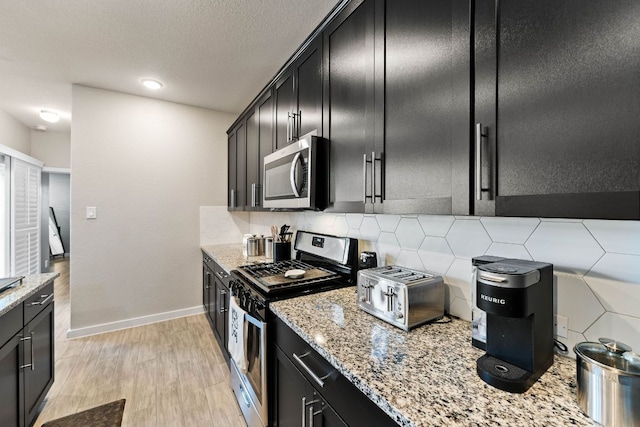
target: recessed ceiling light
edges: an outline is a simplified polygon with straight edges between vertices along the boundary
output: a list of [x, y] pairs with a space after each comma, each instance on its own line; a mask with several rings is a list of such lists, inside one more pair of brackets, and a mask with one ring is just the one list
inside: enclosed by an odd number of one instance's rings
[[155, 90], [159, 89], [163, 87], [163, 84], [159, 81], [153, 79], [143, 78], [145, 79], [141, 79], [141, 83], [146, 87], [149, 89]]
[[59, 121], [60, 117], [58, 113], [51, 111], [45, 110], [41, 110], [40, 113], [40, 118], [46, 121], [51, 123], [55, 123]]
[[34, 129], [39, 131], [43, 131], [43, 132], [47, 130], [47, 126], [40, 124], [36, 124], [34, 127]]

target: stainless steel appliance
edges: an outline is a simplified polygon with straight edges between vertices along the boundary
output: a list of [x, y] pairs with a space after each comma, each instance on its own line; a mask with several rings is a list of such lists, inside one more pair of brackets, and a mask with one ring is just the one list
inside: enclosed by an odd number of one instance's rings
[[516, 393], [522, 393], [529, 389], [546, 370], [553, 364], [554, 358], [553, 311], [553, 268], [552, 264], [520, 260], [509, 259], [499, 262], [477, 266], [477, 289], [476, 300], [478, 308], [486, 312], [486, 354], [477, 360], [477, 374], [487, 383], [499, 389]]
[[600, 424], [607, 427], [640, 427], [640, 356], [634, 353], [630, 347], [613, 339], [599, 338], [600, 343], [592, 342], [581, 342], [574, 347], [577, 366], [577, 400], [582, 411], [588, 416]]
[[328, 151], [328, 142], [315, 136], [313, 132], [264, 157], [264, 180], [263, 207], [268, 208], [275, 208], [292, 209], [297, 208], [321, 210], [326, 207], [328, 196], [328, 179], [329, 175], [327, 159]]
[[385, 266], [358, 271], [357, 298], [359, 308], [389, 323], [406, 331], [429, 321], [441, 318], [444, 314], [444, 283], [442, 277], [434, 273], [423, 272], [397, 266]]
[[[231, 272], [232, 278], [230, 285], [232, 294], [238, 305], [247, 313], [244, 317], [244, 330], [246, 365], [246, 371], [241, 370], [235, 362], [231, 360], [231, 376], [232, 388], [247, 423], [248, 427], [265, 427], [268, 423], [268, 402], [267, 395], [269, 375], [267, 370], [269, 353], [266, 344], [269, 333], [268, 307], [270, 302], [302, 295], [355, 285], [358, 265], [357, 250], [357, 239], [298, 231], [295, 241], [296, 258], [291, 260], [242, 266]], [[285, 274], [293, 270], [303, 270], [294, 275]]]

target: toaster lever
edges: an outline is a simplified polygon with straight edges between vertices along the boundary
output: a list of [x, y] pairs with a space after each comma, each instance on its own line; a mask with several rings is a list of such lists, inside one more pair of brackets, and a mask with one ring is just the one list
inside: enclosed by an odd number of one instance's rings
[[393, 300], [396, 294], [394, 289], [391, 285], [387, 287], [387, 292], [382, 294], [387, 297], [387, 310], [388, 312], [392, 312], [394, 311], [394, 307]]

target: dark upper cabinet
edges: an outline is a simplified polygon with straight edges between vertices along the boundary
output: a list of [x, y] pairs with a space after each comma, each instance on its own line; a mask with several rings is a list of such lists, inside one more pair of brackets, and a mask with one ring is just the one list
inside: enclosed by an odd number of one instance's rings
[[261, 97], [247, 117], [246, 122], [246, 193], [245, 210], [261, 210], [263, 198], [262, 192], [263, 172], [263, 161], [265, 156], [273, 152], [273, 136], [274, 126], [273, 99], [271, 90]]
[[232, 131], [228, 133], [228, 210], [243, 210], [246, 202], [246, 159], [247, 153], [246, 148], [246, 130], [245, 121], [241, 121]]
[[316, 131], [318, 136], [322, 136], [322, 39], [318, 38], [308, 45], [275, 84], [274, 88], [275, 94], [275, 133], [276, 149], [281, 148], [309, 132]]
[[481, 168], [475, 170], [481, 177], [474, 180], [474, 191], [482, 195], [482, 200], [475, 200], [473, 214], [482, 215], [631, 219], [640, 219], [640, 101], [640, 28], [637, 24], [640, 14], [640, 4], [636, 0], [600, 1], [513, 0], [509, 1], [480, 0], [475, 2], [475, 144], [481, 148], [474, 150]]
[[383, 138], [376, 137], [373, 184], [374, 211], [378, 213], [468, 214], [469, 210], [469, 162], [469, 132], [470, 66], [469, 1], [438, 0], [434, 1], [411, 0], [407, 1], [387, 1], [384, 16], [384, 52], [377, 52], [376, 63], [384, 63], [384, 76], [376, 76], [376, 86], [385, 86], [376, 92], [376, 106], [384, 90], [384, 124], [376, 127], [376, 134], [382, 134]]
[[375, 57], [374, 30], [376, 0], [352, 1], [323, 32], [324, 52], [324, 111], [323, 136], [330, 140], [330, 210], [352, 212], [364, 212], [367, 205], [366, 200], [372, 196], [367, 190], [367, 176], [370, 166], [364, 161], [367, 154], [371, 152], [376, 135], [375, 128], [376, 101], [374, 97]]

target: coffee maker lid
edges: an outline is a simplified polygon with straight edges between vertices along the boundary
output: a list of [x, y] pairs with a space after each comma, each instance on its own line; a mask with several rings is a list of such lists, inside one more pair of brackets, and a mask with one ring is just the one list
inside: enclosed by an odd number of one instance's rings
[[515, 263], [497, 262], [478, 266], [478, 281], [488, 285], [506, 288], [525, 288], [539, 282], [540, 278], [540, 271], [536, 268], [532, 266]]

